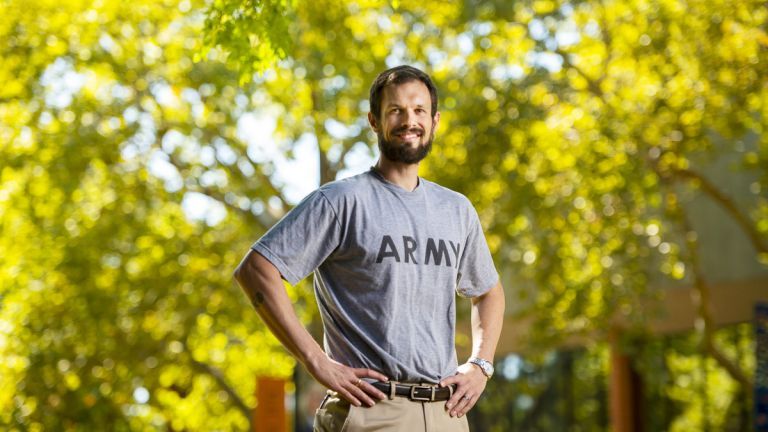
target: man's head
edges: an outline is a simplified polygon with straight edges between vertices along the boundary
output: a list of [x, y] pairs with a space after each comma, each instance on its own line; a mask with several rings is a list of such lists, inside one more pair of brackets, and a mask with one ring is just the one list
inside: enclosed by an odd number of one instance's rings
[[437, 90], [429, 76], [423, 72], [410, 66], [399, 66], [383, 72], [374, 80], [370, 90], [370, 101], [371, 111], [368, 116], [370, 124], [378, 137], [378, 144], [383, 157], [391, 161], [409, 164], [417, 163], [429, 153], [439, 119]]

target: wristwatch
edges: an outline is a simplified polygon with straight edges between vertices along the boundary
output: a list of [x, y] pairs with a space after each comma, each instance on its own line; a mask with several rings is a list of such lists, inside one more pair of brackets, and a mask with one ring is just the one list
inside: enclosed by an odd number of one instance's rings
[[481, 358], [475, 357], [471, 357], [468, 362], [476, 365], [480, 368], [483, 374], [489, 379], [491, 378], [494, 372], [494, 368], [492, 363], [488, 361]]

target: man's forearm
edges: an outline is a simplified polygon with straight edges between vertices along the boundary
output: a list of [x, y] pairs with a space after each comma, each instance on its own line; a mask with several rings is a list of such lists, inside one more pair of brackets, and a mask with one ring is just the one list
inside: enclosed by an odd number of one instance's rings
[[370, 378], [382, 381], [389, 379], [379, 372], [364, 368], [354, 369], [330, 359], [300, 322], [285, 291], [279, 271], [271, 263], [258, 253], [250, 250], [235, 272], [235, 278], [251, 300], [256, 310], [272, 332], [318, 382], [339, 394], [354, 405], [360, 406], [364, 403], [369, 406], [374, 406], [375, 399], [383, 400], [386, 395], [361, 378]]
[[305, 366], [319, 356], [325, 355], [323, 351], [299, 320], [287, 295], [279, 273], [273, 265], [258, 253], [251, 250], [235, 272], [235, 278], [250, 300], [257, 312], [268, 327], [281, 343]]
[[[505, 302], [503, 289], [500, 282], [485, 294], [472, 299], [472, 310], [471, 314], [473, 347], [472, 356], [481, 358], [492, 362], [500, 335], [504, 316]], [[457, 388], [453, 395], [445, 405], [451, 417], [460, 417], [467, 413], [476, 403], [486, 387], [487, 381], [486, 372], [477, 364], [468, 362], [458, 366], [456, 374], [441, 381], [440, 386], [457, 385]]]
[[471, 319], [472, 325], [472, 337], [473, 343], [472, 356], [481, 358], [489, 361], [493, 361], [497, 344], [500, 336], [504, 318], [505, 302], [505, 298], [503, 288], [500, 282], [485, 294], [476, 298], [472, 299]]

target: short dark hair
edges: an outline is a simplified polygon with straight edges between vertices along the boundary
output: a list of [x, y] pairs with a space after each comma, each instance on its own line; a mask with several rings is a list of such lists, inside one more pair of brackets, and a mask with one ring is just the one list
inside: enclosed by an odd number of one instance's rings
[[381, 114], [381, 95], [384, 88], [391, 85], [397, 85], [416, 80], [420, 81], [425, 84], [430, 93], [431, 101], [431, 116], [434, 117], [437, 111], [438, 99], [437, 90], [429, 75], [422, 71], [414, 67], [406, 65], [402, 65], [387, 70], [379, 74], [371, 85], [369, 98], [370, 104], [370, 111], [378, 121]]

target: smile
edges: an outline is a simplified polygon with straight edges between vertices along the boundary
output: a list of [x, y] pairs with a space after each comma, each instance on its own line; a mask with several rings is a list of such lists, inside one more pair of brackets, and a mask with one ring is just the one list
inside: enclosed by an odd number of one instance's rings
[[423, 134], [423, 132], [410, 130], [411, 131], [405, 131], [397, 133], [395, 135], [400, 138], [404, 140], [411, 140], [420, 138]]
[[409, 133], [407, 134], [400, 134], [399, 136], [402, 138], [407, 140], [412, 139], [418, 138], [422, 135], [419, 134]]

